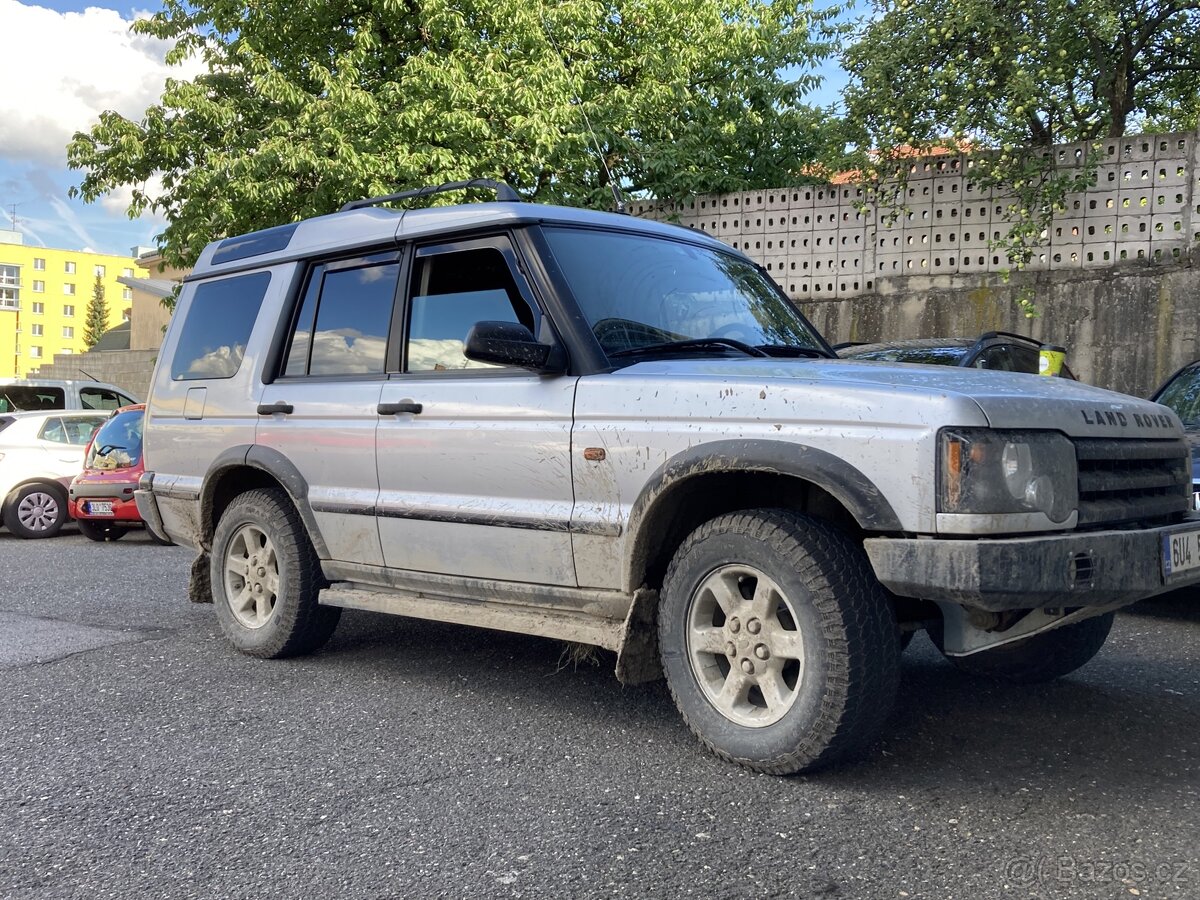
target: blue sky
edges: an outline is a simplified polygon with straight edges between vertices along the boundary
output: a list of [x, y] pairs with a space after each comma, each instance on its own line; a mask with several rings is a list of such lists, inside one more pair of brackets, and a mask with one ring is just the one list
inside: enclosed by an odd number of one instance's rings
[[[111, 196], [90, 205], [66, 196], [69, 188], [78, 183], [80, 174], [66, 168], [65, 145], [75, 131], [88, 129], [100, 111], [111, 108], [133, 119], [158, 99], [166, 76], [185, 77], [190, 73], [166, 66], [163, 59], [169, 47], [162, 42], [128, 34], [133, 19], [146, 15], [145, 7], [158, 8], [153, 0], [142, 6], [48, 0], [37, 2], [0, 0], [0, 34], [4, 35], [5, 50], [0, 56], [0, 137], [0, 228], [10, 228], [14, 204], [17, 225], [27, 244], [125, 254], [135, 245], [151, 246], [164, 223], [149, 217], [129, 221], [122, 196]], [[809, 99], [821, 105], [834, 103], [846, 76], [833, 61], [820, 70], [827, 83]]]

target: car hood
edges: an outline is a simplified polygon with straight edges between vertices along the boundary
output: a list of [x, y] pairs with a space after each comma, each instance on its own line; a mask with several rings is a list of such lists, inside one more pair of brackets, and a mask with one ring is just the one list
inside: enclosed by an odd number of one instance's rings
[[701, 378], [733, 383], [770, 384], [786, 392], [816, 390], [827, 396], [860, 388], [913, 401], [924, 397], [939, 403], [954, 399], [975, 403], [993, 428], [1052, 428], [1076, 437], [1120, 437], [1175, 438], [1184, 434], [1180, 422], [1172, 410], [1158, 404], [1062, 378], [968, 368], [832, 359], [715, 359], [650, 360], [621, 369], [617, 374], [687, 380]]

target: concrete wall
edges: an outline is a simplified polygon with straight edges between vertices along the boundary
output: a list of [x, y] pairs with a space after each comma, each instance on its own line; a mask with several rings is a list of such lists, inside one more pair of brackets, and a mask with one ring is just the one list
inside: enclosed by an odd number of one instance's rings
[[83, 379], [89, 375], [99, 380], [124, 388], [142, 401], [147, 398], [158, 350], [131, 350], [127, 351], [91, 351], [80, 354], [60, 354], [55, 356], [53, 364], [42, 366], [36, 374], [36, 378]]
[[[984, 191], [971, 180], [972, 161], [966, 154], [913, 160], [901, 212], [867, 206], [861, 189], [852, 184], [829, 184], [691, 197], [679, 202], [640, 201], [632, 205], [633, 214], [670, 221], [714, 235], [762, 264], [831, 341], [975, 336], [986, 330], [1010, 330], [1067, 346], [1069, 364], [1085, 381], [1144, 396], [1177, 368], [1200, 354], [1200, 132], [1130, 136], [1101, 142], [1098, 146], [1066, 145], [1052, 149], [1057, 165], [1071, 168], [1098, 153], [1095, 182], [1088, 191], [1067, 198], [1066, 209], [1053, 220], [1026, 271], [1006, 282], [1001, 274], [1012, 266], [1003, 252], [990, 246], [1008, 233], [1012, 195], [1002, 190]], [[1026, 320], [1015, 300], [1019, 290], [1031, 286], [1039, 316]]]
[[[1068, 347], [1067, 361], [1082, 381], [1145, 397], [1181, 365], [1200, 357], [1200, 251], [1198, 247], [1178, 265], [1129, 264], [1111, 269], [1034, 273], [1016, 276], [1007, 284], [999, 275], [967, 275], [879, 279], [876, 293], [840, 300], [802, 302], [802, 310], [831, 341], [870, 341], [929, 336], [975, 336], [987, 330], [1012, 331]], [[1032, 283], [1040, 315], [1025, 319], [1015, 300], [1019, 288]]]

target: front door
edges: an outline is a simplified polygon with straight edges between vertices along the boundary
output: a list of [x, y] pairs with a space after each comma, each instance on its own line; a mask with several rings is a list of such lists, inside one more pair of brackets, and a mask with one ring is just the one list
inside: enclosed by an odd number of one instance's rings
[[547, 325], [519, 268], [509, 238], [501, 236], [418, 248], [413, 258], [399, 372], [384, 383], [376, 441], [380, 491], [377, 513], [385, 563], [391, 568], [480, 578], [559, 585], [576, 585], [569, 529], [573, 498], [570, 452], [570, 437], [576, 378], [564, 375], [551, 376], [468, 361], [463, 353], [465, 338], [474, 323], [491, 319], [526, 324], [535, 335]]

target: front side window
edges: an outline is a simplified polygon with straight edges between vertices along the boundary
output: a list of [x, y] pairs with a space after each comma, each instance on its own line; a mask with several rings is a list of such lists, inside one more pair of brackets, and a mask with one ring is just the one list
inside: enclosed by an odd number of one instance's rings
[[731, 253], [647, 235], [555, 227], [544, 230], [551, 249], [598, 342], [607, 354], [625, 354], [676, 341], [722, 338], [761, 348], [790, 347], [826, 354], [820, 337], [780, 290], [750, 262]]
[[82, 407], [86, 409], [114, 410], [124, 405], [125, 398], [110, 389], [85, 387], [80, 389], [80, 399]]
[[405, 350], [407, 372], [449, 371], [470, 368], [497, 368], [491, 364], [469, 360], [464, 354], [466, 338], [472, 326], [481, 321], [500, 321], [523, 324], [536, 334], [535, 314], [519, 291], [505, 255], [494, 246], [419, 256], [414, 269], [410, 295], [409, 324]]
[[193, 380], [232, 377], [239, 369], [249, 337], [270, 282], [271, 275], [266, 271], [201, 283], [196, 287], [181, 330], [171, 369], [173, 380]]
[[385, 371], [387, 342], [400, 271], [399, 261], [365, 259], [358, 265], [318, 267], [313, 270], [296, 319], [283, 372], [284, 376], [333, 376], [361, 374], [381, 374]]

